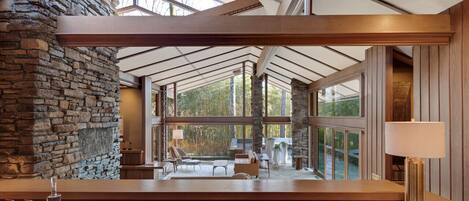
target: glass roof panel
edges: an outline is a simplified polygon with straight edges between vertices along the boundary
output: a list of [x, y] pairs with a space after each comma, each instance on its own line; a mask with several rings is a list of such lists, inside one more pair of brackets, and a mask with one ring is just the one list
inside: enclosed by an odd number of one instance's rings
[[[120, 0], [117, 7], [119, 15], [126, 16], [141, 16], [148, 15], [148, 11], [153, 12], [158, 15], [169, 16], [184, 16], [192, 14], [194, 10], [189, 10], [182, 7], [179, 7], [176, 3], [172, 5], [171, 1], [177, 2], [188, 6], [200, 11], [208, 9], [219, 6], [233, 0], [136, 0], [136, 4], [134, 6], [134, 0]], [[135, 7], [132, 9], [125, 9], [125, 8]]]

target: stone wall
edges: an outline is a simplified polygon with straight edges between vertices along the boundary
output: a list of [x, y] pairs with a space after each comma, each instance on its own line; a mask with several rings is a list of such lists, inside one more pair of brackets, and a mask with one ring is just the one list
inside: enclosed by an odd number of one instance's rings
[[299, 156], [297, 155], [306, 156], [303, 160], [303, 166], [307, 168], [308, 160], [307, 158], [308, 154], [309, 136], [308, 129], [309, 125], [308, 118], [308, 85], [296, 79], [292, 79], [291, 85], [292, 107], [292, 115], [291, 119], [292, 123], [292, 142], [293, 156]]
[[[97, 0], [3, 0], [0, 3], [0, 168], [0, 178], [19, 178], [28, 177], [47, 178], [54, 175], [64, 178], [119, 178], [118, 164], [120, 158], [118, 136], [119, 85], [118, 70], [115, 57], [117, 48], [66, 48], [59, 45], [54, 35], [56, 28], [56, 15], [114, 15], [110, 1]], [[82, 153], [78, 134], [80, 129], [109, 128], [112, 136], [112, 151], [86, 158]]]
[[[251, 77], [251, 95], [251, 105], [252, 109], [251, 109], [253, 120], [252, 130], [253, 142], [253, 146], [252, 150], [257, 153], [261, 153], [263, 133], [263, 98], [263, 91], [262, 93], [263, 88], [262, 85], [263, 81], [262, 77], [257, 77], [254, 72], [253, 74], [255, 75]], [[252, 69], [256, 69], [255, 65]]]

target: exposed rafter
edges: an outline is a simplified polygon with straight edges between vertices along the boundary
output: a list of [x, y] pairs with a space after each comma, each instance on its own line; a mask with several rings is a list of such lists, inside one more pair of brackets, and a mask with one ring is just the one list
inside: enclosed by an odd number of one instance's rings
[[137, 56], [143, 54], [157, 50], [164, 47], [161, 46], [159, 47], [151, 48], [147, 50], [142, 51], [131, 54], [121, 57], [117, 58], [118, 60], [122, 60]]
[[169, 68], [153, 73], [146, 75], [147, 76], [151, 76], [159, 74], [176, 69], [181, 68], [185, 66], [191, 65], [193, 64], [202, 62], [209, 59], [215, 58], [221, 56], [238, 51], [243, 49], [248, 48], [248, 46], [244, 46], [244, 47], [237, 48], [229, 51], [224, 52], [219, 54], [213, 55], [212, 56], [201, 59], [188, 63], [173, 67]]
[[302, 75], [292, 71], [281, 66], [273, 62], [270, 62], [270, 64], [278, 68], [283, 70], [284, 71], [288, 72], [296, 76], [306, 80], [310, 82], [314, 81]]
[[411, 12], [407, 10], [397, 6], [385, 0], [371, 0], [371, 1], [381, 5], [397, 12], [401, 14], [412, 14]]
[[151, 66], [165, 62], [175, 59], [183, 57], [200, 52], [213, 48], [213, 47], [208, 46], [210, 47], [207, 47], [190, 52], [185, 54], [181, 54], [173, 57], [162, 60], [161, 60], [140, 66], [123, 71], [127, 73], [131, 72]]
[[[258, 63], [256, 72], [256, 76], [260, 77], [263, 73], [264, 74], [272, 57], [277, 53], [278, 47], [271, 46], [267, 46], [262, 50]], [[285, 0], [280, 2], [279, 7], [277, 11], [277, 15], [290, 15], [297, 14], [302, 11], [301, 10], [302, 5], [302, 1], [296, 0]]]
[[340, 71], [340, 69], [333, 66], [317, 59], [311, 56], [301, 52], [292, 48], [287, 46], [282, 46], [285, 48], [289, 50], [302, 56], [319, 63], [330, 68], [331, 69], [333, 69], [335, 71]]
[[165, 77], [158, 80], [153, 81], [155, 82], [161, 82], [165, 80], [171, 79], [172, 78], [180, 76], [197, 71], [207, 68], [215, 66], [226, 62], [241, 58], [246, 57], [250, 55], [257, 57], [257, 56], [251, 53], [246, 53], [248, 54], [245, 54], [228, 59], [214, 63], [201, 67], [192, 69], [188, 71], [185, 71], [175, 75], [169, 76], [165, 76]]
[[164, 1], [174, 5], [175, 6], [176, 6], [185, 10], [195, 13], [195, 12], [199, 12], [199, 10], [188, 5], [175, 0], [162, 0]]

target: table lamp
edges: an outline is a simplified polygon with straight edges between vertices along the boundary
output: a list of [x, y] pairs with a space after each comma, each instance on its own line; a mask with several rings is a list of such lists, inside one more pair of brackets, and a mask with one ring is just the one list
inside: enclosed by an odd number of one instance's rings
[[176, 147], [178, 147], [178, 140], [180, 140], [184, 139], [183, 132], [183, 130], [181, 129], [174, 129], [172, 133], [172, 139], [175, 140], [176, 144]]
[[385, 122], [385, 151], [387, 154], [405, 157], [405, 201], [424, 201], [425, 190], [424, 187], [424, 158], [441, 158], [445, 157], [445, 126], [443, 122], [419, 122], [411, 121], [409, 122]]

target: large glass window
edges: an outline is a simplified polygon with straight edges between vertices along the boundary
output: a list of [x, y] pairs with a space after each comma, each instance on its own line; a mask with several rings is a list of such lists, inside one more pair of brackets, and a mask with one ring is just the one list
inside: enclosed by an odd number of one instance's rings
[[[176, 146], [182, 149], [186, 154], [195, 158], [206, 159], [227, 158], [233, 158], [236, 150], [243, 149], [243, 143], [245, 143], [246, 150], [252, 149], [252, 144], [251, 125], [245, 125], [246, 129], [245, 133], [246, 139], [243, 138], [243, 125], [185, 125], [183, 126], [168, 126], [168, 138], [170, 146]], [[175, 128], [183, 130], [183, 139], [173, 140], [172, 133]]]
[[360, 154], [359, 143], [360, 131], [349, 131], [347, 137], [348, 137], [347, 142], [348, 140], [347, 147], [347, 151], [348, 173], [348, 179], [351, 180], [355, 180], [360, 179], [359, 160]]
[[276, 158], [280, 164], [292, 164], [292, 149], [291, 124], [264, 124], [265, 130], [266, 128], [266, 133], [263, 140], [265, 148], [264, 154], [265, 153], [271, 158]]
[[268, 83], [268, 116], [290, 116], [291, 114], [291, 93], [285, 89], [276, 86], [276, 85]]
[[340, 130], [335, 130], [334, 143], [334, 179], [337, 180], [344, 180], [345, 178], [345, 163], [344, 159], [345, 159], [344, 141], [345, 135], [344, 131]]
[[336, 128], [318, 128], [318, 171], [322, 174], [325, 179], [329, 180], [333, 179], [338, 180], [346, 180], [344, 179], [353, 180], [360, 179], [359, 166], [359, 160], [360, 156], [359, 147], [360, 131]]
[[317, 116], [331, 117], [336, 116], [350, 117], [355, 116], [360, 116], [360, 105], [361, 107], [360, 98], [360, 79], [357, 79], [345, 82], [329, 87], [317, 91]]
[[319, 128], [318, 131], [318, 170], [320, 174], [325, 175], [325, 154], [325, 128]]
[[[195, 117], [238, 116], [243, 116], [243, 79], [242, 74], [234, 77], [216, 82], [211, 84], [186, 91], [178, 92], [177, 97], [177, 112], [179, 117]], [[251, 89], [250, 91], [251, 85], [250, 77], [246, 74], [246, 85], [245, 87], [246, 91], [245, 95], [246, 105], [245, 107], [246, 111], [245, 116], [251, 116]], [[172, 103], [168, 102], [168, 109], [173, 106]]]

